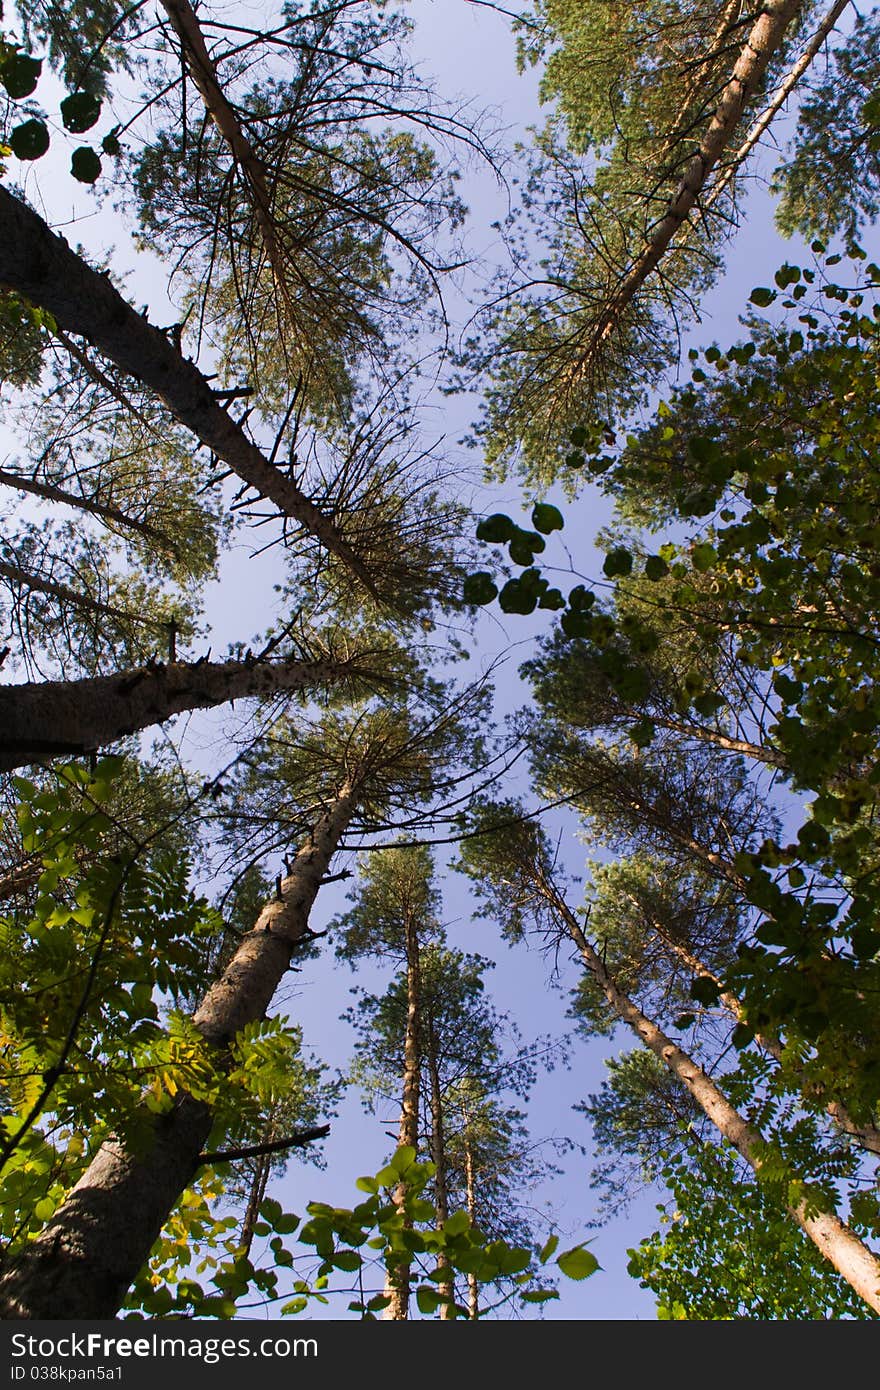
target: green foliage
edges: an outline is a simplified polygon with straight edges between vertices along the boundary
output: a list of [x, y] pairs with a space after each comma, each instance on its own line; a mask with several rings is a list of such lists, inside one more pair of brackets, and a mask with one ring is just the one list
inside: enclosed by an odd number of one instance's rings
[[95, 183], [101, 174], [102, 165], [100, 158], [91, 147], [83, 146], [74, 150], [71, 157], [71, 172], [78, 181], [89, 184]]
[[666, 1320], [808, 1320], [871, 1319], [875, 1316], [821, 1256], [797, 1226], [785, 1218], [759, 1182], [743, 1174], [734, 1154], [709, 1143], [690, 1146], [688, 1154], [668, 1163], [665, 1176], [671, 1190], [671, 1199], [659, 1207], [662, 1227], [630, 1252], [629, 1273], [657, 1297], [657, 1317]]
[[41, 158], [49, 148], [50, 140], [49, 132], [44, 122], [36, 118], [31, 118], [13, 127], [9, 135], [9, 145], [13, 154], [22, 161], [31, 161]]
[[873, 95], [880, 82], [880, 31], [876, 11], [855, 14], [848, 32], [837, 44], [823, 73], [810, 77], [800, 100], [797, 130], [773, 176], [772, 189], [778, 195], [777, 225], [786, 236], [798, 234], [807, 240], [843, 235], [850, 241], [857, 240], [863, 228], [877, 217], [880, 188], [880, 166], [876, 133], [878, 122]]
[[60, 111], [65, 128], [72, 133], [82, 133], [89, 129], [98, 121], [101, 111], [101, 101], [89, 92], [82, 91], [70, 95], [60, 103]]
[[[687, 163], [708, 128], [754, 17], [710, 1], [654, 0], [636, 5], [606, 0], [539, 0], [518, 21], [520, 67], [541, 67], [540, 97], [553, 111], [525, 157], [523, 206], [510, 217], [509, 232], [526, 270], [511, 288], [506, 271], [495, 312], [490, 311], [461, 356], [470, 373], [480, 373], [486, 400], [476, 436], [484, 444], [489, 468], [502, 475], [513, 467], [543, 488], [558, 478], [573, 491], [586, 459], [583, 448], [642, 400], [645, 387], [676, 361], [677, 327], [693, 314], [694, 303], [718, 276], [730, 223], [735, 217], [737, 179], [728, 185], [710, 181], [701, 216], [683, 222], [669, 246], [660, 273], [651, 274], [623, 310], [616, 302], [619, 289], [679, 187]], [[772, 57], [766, 80], [750, 94], [731, 140], [735, 151], [764, 98], [766, 87], [783, 71], [793, 42], [817, 7], [810, 3]], [[846, 141], [839, 128], [828, 142], [834, 152]]]
[[114, 813], [115, 786], [124, 772], [121, 759], [103, 759], [92, 772], [77, 763], [58, 768], [48, 785], [15, 778], [22, 851], [42, 864], [32, 910], [14, 911], [0, 920], [4, 947], [0, 985], [0, 1016], [4, 1040], [4, 1108], [0, 1154], [6, 1176], [0, 1213], [4, 1238], [14, 1248], [41, 1227], [80, 1174], [85, 1160], [85, 1136], [130, 1132], [135, 1141], [144, 1116], [139, 1103], [146, 1085], [153, 1110], [165, 1108], [181, 1085], [203, 1095], [215, 1092], [216, 1076], [202, 1044], [183, 1019], [171, 1012], [165, 1027], [160, 1015], [161, 1000], [173, 1001], [201, 975], [201, 938], [217, 929], [218, 919], [205, 902], [189, 893], [187, 858], [139, 841], [119, 824]]
[[[553, 1255], [554, 1247], [548, 1243], [539, 1251], [490, 1238], [472, 1222], [466, 1210], [457, 1210], [440, 1226], [425, 1225], [435, 1210], [424, 1195], [435, 1172], [434, 1164], [417, 1162], [412, 1149], [398, 1149], [388, 1166], [373, 1176], [358, 1179], [357, 1187], [368, 1195], [354, 1208], [335, 1208], [323, 1203], [308, 1203], [309, 1218], [300, 1230], [300, 1241], [314, 1248], [320, 1261], [311, 1287], [303, 1286], [297, 1298], [281, 1309], [283, 1314], [304, 1312], [310, 1297], [326, 1301], [338, 1272], [358, 1275], [357, 1296], [347, 1307], [365, 1320], [375, 1320], [387, 1305], [388, 1297], [367, 1287], [371, 1271], [377, 1264], [391, 1274], [403, 1260], [417, 1263], [421, 1274], [414, 1294], [420, 1314], [429, 1317], [444, 1309], [448, 1318], [469, 1318], [469, 1309], [441, 1291], [451, 1272], [472, 1277], [480, 1285], [490, 1285], [505, 1277], [512, 1286], [504, 1301], [526, 1305], [559, 1297], [557, 1290], [542, 1282], [542, 1270]], [[583, 1244], [563, 1253], [554, 1262], [563, 1274], [578, 1281], [588, 1277], [600, 1266]], [[405, 1174], [405, 1195], [399, 1196], [398, 1181]], [[490, 1306], [478, 1314], [483, 1317], [497, 1310]]]

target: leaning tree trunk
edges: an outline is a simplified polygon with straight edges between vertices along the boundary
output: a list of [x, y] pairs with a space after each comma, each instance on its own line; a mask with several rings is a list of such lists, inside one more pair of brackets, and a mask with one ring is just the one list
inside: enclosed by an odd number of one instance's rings
[[375, 588], [368, 569], [348, 545], [334, 521], [317, 507], [284, 472], [273, 465], [220, 403], [198, 367], [181, 353], [161, 329], [153, 326], [120, 295], [107, 275], [93, 270], [35, 211], [4, 188], [0, 188], [0, 284], [50, 312], [61, 329], [84, 338], [119, 368], [153, 390], [175, 417], [248, 485], [311, 533], [375, 595]]
[[[418, 1150], [421, 1077], [421, 1049], [420, 1028], [421, 996], [421, 959], [417, 924], [413, 913], [407, 913], [404, 925], [407, 969], [407, 1009], [404, 1039], [404, 1061], [402, 1097], [398, 1144]], [[385, 1320], [408, 1320], [409, 1314], [411, 1265], [407, 1260], [387, 1269], [384, 1292], [389, 1301], [382, 1315]], [[394, 1191], [394, 1205], [403, 1206], [408, 1191], [403, 1179]]]
[[[442, 1091], [440, 1078], [437, 1039], [432, 1018], [427, 1031], [427, 1060], [430, 1083], [431, 1141], [431, 1157], [436, 1169], [434, 1184], [436, 1223], [440, 1228], [449, 1217], [446, 1150]], [[441, 1251], [438, 1256], [438, 1266], [447, 1271], [448, 1277], [438, 1284], [438, 1292], [449, 1301], [440, 1304], [440, 1319], [452, 1318], [452, 1303], [455, 1294], [454, 1277], [447, 1258]]]
[[[150, 1140], [134, 1149], [118, 1138], [108, 1139], [41, 1234], [0, 1269], [0, 1317], [7, 1319], [97, 1319], [114, 1317], [181, 1193], [192, 1180], [213, 1122], [210, 1105], [179, 1092], [171, 1111], [156, 1117], [145, 1111], [144, 1120], [150, 1127]], [[262, 1018], [289, 966], [292, 952], [307, 931], [309, 914], [324, 875], [356, 806], [353, 787], [345, 786], [329, 806], [296, 857], [276, 899], [266, 905], [222, 975], [208, 991], [192, 1018], [196, 1028], [222, 1058], [235, 1035], [248, 1024]]]
[[255, 659], [165, 664], [158, 662], [105, 676], [68, 681], [53, 681], [0, 686], [0, 771], [6, 771], [49, 757], [72, 757], [91, 752], [130, 734], [162, 722], [183, 711], [212, 708], [237, 698], [258, 698], [278, 693], [326, 688], [353, 676], [359, 668], [356, 658], [348, 660], [268, 661]]
[[[737, 1022], [746, 1022], [743, 1009], [739, 999], [723, 987], [720, 978], [703, 962], [665, 929], [663, 924], [654, 919], [652, 926], [660, 939], [696, 976], [711, 979], [719, 988], [719, 1002]], [[852, 1116], [844, 1103], [833, 1098], [823, 1100], [826, 1112], [838, 1127], [852, 1137], [861, 1148], [880, 1156], [880, 1130], [874, 1123], [859, 1124]], [[778, 1037], [764, 1033], [755, 1033], [754, 1038], [757, 1045], [769, 1054], [779, 1065], [783, 1065], [784, 1042]], [[789, 1061], [789, 1069], [796, 1076], [803, 1071], [803, 1067]]]
[[[730, 1142], [758, 1175], [763, 1166], [762, 1149], [766, 1146], [761, 1133], [736, 1110], [702, 1068], [639, 1009], [637, 1005], [615, 984], [600, 955], [587, 940], [576, 918], [555, 888], [547, 879], [542, 879], [541, 889], [562, 920], [584, 963], [599, 985], [617, 1015], [678, 1079], [724, 1138]], [[880, 1314], [880, 1261], [835, 1213], [813, 1213], [805, 1201], [784, 1207], [822, 1254], [870, 1308]]]
[[682, 176], [663, 213], [651, 228], [641, 251], [627, 270], [605, 304], [593, 327], [589, 352], [595, 350], [612, 332], [640, 289], [657, 268], [682, 227], [689, 219], [712, 172], [730, 145], [749, 101], [758, 89], [770, 63], [803, 8], [804, 0], [765, 0], [726, 85], [721, 92], [717, 107], [699, 147], [689, 160]]

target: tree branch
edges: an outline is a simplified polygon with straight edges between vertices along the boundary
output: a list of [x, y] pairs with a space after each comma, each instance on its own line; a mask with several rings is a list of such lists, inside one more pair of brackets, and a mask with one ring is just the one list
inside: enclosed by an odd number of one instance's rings
[[199, 1165], [205, 1165], [239, 1161], [247, 1158], [280, 1152], [293, 1147], [300, 1147], [329, 1135], [331, 1128], [328, 1124], [296, 1132], [282, 1139], [234, 1149], [201, 1153], [198, 1160]]

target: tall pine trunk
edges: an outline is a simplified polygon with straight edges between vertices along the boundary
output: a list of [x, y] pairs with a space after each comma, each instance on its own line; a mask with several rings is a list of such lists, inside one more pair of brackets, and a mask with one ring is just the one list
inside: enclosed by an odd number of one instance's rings
[[283, 471], [273, 465], [220, 403], [202, 372], [120, 295], [108, 276], [92, 269], [33, 209], [5, 189], [0, 187], [0, 285], [21, 295], [33, 304], [49, 311], [62, 330], [84, 338], [124, 372], [148, 386], [165, 404], [174, 416], [249, 486], [312, 534], [352, 572], [370, 593], [376, 589], [368, 569], [350, 547], [336, 525]]
[[[617, 1015], [677, 1078], [694, 1099], [721, 1135], [733, 1145], [757, 1175], [765, 1162], [761, 1156], [765, 1143], [762, 1134], [736, 1110], [702, 1068], [639, 1009], [638, 1005], [618, 988], [599, 954], [587, 940], [576, 918], [548, 879], [542, 879], [541, 889], [562, 920], [585, 965], [597, 982]], [[880, 1261], [835, 1213], [814, 1213], [806, 1202], [784, 1205], [787, 1211], [823, 1255], [869, 1307], [880, 1314]]]
[[[476, 1225], [476, 1181], [474, 1156], [470, 1138], [466, 1136], [465, 1141], [465, 1163], [466, 1203], [467, 1209], [472, 1225]], [[467, 1276], [468, 1290], [468, 1312], [470, 1320], [476, 1320], [479, 1316], [479, 1284], [475, 1273], [469, 1271]]]
[[[434, 1198], [437, 1226], [441, 1227], [449, 1217], [448, 1189], [443, 1098], [440, 1077], [437, 1041], [433, 1018], [427, 1027], [426, 1054], [430, 1085], [431, 1139], [431, 1157], [436, 1169], [434, 1180]], [[449, 1301], [440, 1305], [440, 1320], [452, 1318], [451, 1302], [455, 1293], [453, 1274], [445, 1254], [441, 1251], [438, 1255], [438, 1266], [448, 1271], [448, 1277], [438, 1284], [438, 1292]]]
[[[134, 1149], [118, 1138], [108, 1139], [41, 1234], [0, 1268], [0, 1317], [7, 1319], [97, 1319], [114, 1317], [177, 1201], [194, 1176], [213, 1121], [209, 1104], [179, 1092], [171, 1110], [157, 1117], [144, 1113], [151, 1130], [148, 1143]], [[298, 853], [276, 899], [267, 905], [218, 980], [208, 991], [192, 1018], [197, 1030], [222, 1056], [237, 1033], [248, 1024], [262, 1018], [290, 964], [292, 951], [307, 931], [309, 914], [323, 878], [356, 806], [351, 785], [342, 788]]]
[[[421, 959], [417, 925], [414, 913], [407, 913], [404, 924], [407, 974], [407, 1009], [404, 1039], [404, 1057], [402, 1097], [398, 1144], [418, 1150], [421, 1082]], [[403, 1261], [387, 1271], [384, 1292], [389, 1301], [382, 1316], [387, 1320], [408, 1320], [409, 1314], [411, 1265], [408, 1261]], [[396, 1205], [403, 1206], [408, 1191], [403, 1179], [396, 1188], [393, 1199]]]
[[731, 144], [749, 100], [758, 89], [770, 63], [804, 6], [804, 0], [765, 0], [750, 31], [729, 79], [720, 94], [717, 107], [700, 145], [688, 161], [683, 174], [663, 213], [652, 226], [641, 251], [624, 274], [603, 308], [595, 324], [589, 351], [595, 349], [619, 325], [621, 317], [645, 282], [658, 267], [682, 226], [688, 221], [713, 170]]
[[80, 756], [188, 710], [212, 708], [238, 698], [256, 698], [282, 692], [319, 689], [337, 684], [353, 673], [354, 663], [328, 660], [274, 661], [246, 660], [155, 663], [109, 675], [68, 681], [52, 681], [0, 686], [0, 771], [7, 771], [47, 757]]

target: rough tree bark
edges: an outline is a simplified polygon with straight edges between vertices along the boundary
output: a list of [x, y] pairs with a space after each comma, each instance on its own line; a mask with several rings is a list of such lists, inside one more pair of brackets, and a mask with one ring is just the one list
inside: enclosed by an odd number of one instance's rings
[[771, 60], [803, 7], [804, 0], [766, 0], [750, 32], [728, 82], [721, 93], [716, 111], [698, 148], [689, 161], [664, 213], [654, 224], [642, 249], [609, 297], [593, 326], [586, 355], [590, 355], [612, 332], [635, 295], [661, 262], [680, 228], [689, 218], [710, 175], [732, 140], [749, 99], [757, 89]]
[[120, 295], [107, 275], [96, 272], [25, 203], [0, 187], [0, 285], [24, 296], [32, 303], [49, 311], [62, 329], [85, 338], [111, 361], [154, 391], [172, 413], [244, 481], [308, 531], [345, 564], [370, 593], [376, 594], [369, 572], [342, 537], [334, 523], [282, 471], [274, 467], [218, 401], [202, 372]]
[[[617, 1015], [678, 1079], [724, 1138], [730, 1142], [757, 1174], [764, 1164], [760, 1153], [765, 1144], [761, 1133], [734, 1108], [703, 1069], [639, 1009], [638, 1005], [618, 988], [599, 954], [588, 941], [573, 913], [550, 881], [541, 875], [540, 890], [564, 924], [585, 965], [597, 982]], [[784, 1207], [817, 1248], [869, 1307], [880, 1314], [880, 1260], [835, 1213], [812, 1214], [805, 1202]]]
[[101, 677], [69, 681], [54, 681], [0, 686], [0, 772], [48, 757], [75, 756], [96, 750], [126, 735], [160, 723], [183, 711], [216, 707], [233, 699], [264, 697], [283, 692], [326, 688], [355, 676], [362, 667], [358, 657], [347, 660], [278, 661], [234, 660], [222, 662], [158, 663]]
[[[421, 1015], [422, 999], [421, 976], [421, 957], [417, 923], [413, 912], [406, 912], [404, 924], [407, 979], [407, 1009], [404, 1040], [404, 1061], [402, 1095], [398, 1144], [418, 1150], [421, 1079]], [[389, 1301], [383, 1313], [383, 1320], [408, 1320], [409, 1314], [411, 1265], [402, 1261], [386, 1273], [384, 1292]], [[393, 1193], [395, 1205], [402, 1206], [406, 1198], [406, 1183], [403, 1179]]]
[[[115, 1316], [183, 1189], [193, 1180], [213, 1119], [208, 1104], [180, 1092], [171, 1111], [153, 1119], [150, 1144], [135, 1152], [116, 1138], [104, 1143], [78, 1183], [39, 1236], [0, 1268], [0, 1317], [7, 1319], [101, 1319]], [[293, 949], [307, 934], [309, 913], [333, 855], [355, 809], [355, 789], [351, 784], [342, 787], [297, 855], [276, 899], [266, 905], [220, 978], [210, 988], [192, 1018], [196, 1028], [222, 1058], [231, 1040], [244, 1026], [262, 1018], [289, 966]]]
[[[443, 1098], [439, 1067], [438, 1042], [433, 1019], [429, 1019], [426, 1040], [426, 1056], [430, 1086], [431, 1138], [431, 1157], [436, 1169], [434, 1180], [434, 1200], [437, 1226], [441, 1228], [449, 1216], [449, 1212]], [[455, 1295], [454, 1277], [445, 1254], [441, 1251], [438, 1257], [438, 1267], [448, 1270], [448, 1277], [438, 1284], [438, 1293], [450, 1301], [440, 1305], [440, 1319], [445, 1320], [452, 1318], [451, 1303]]]

